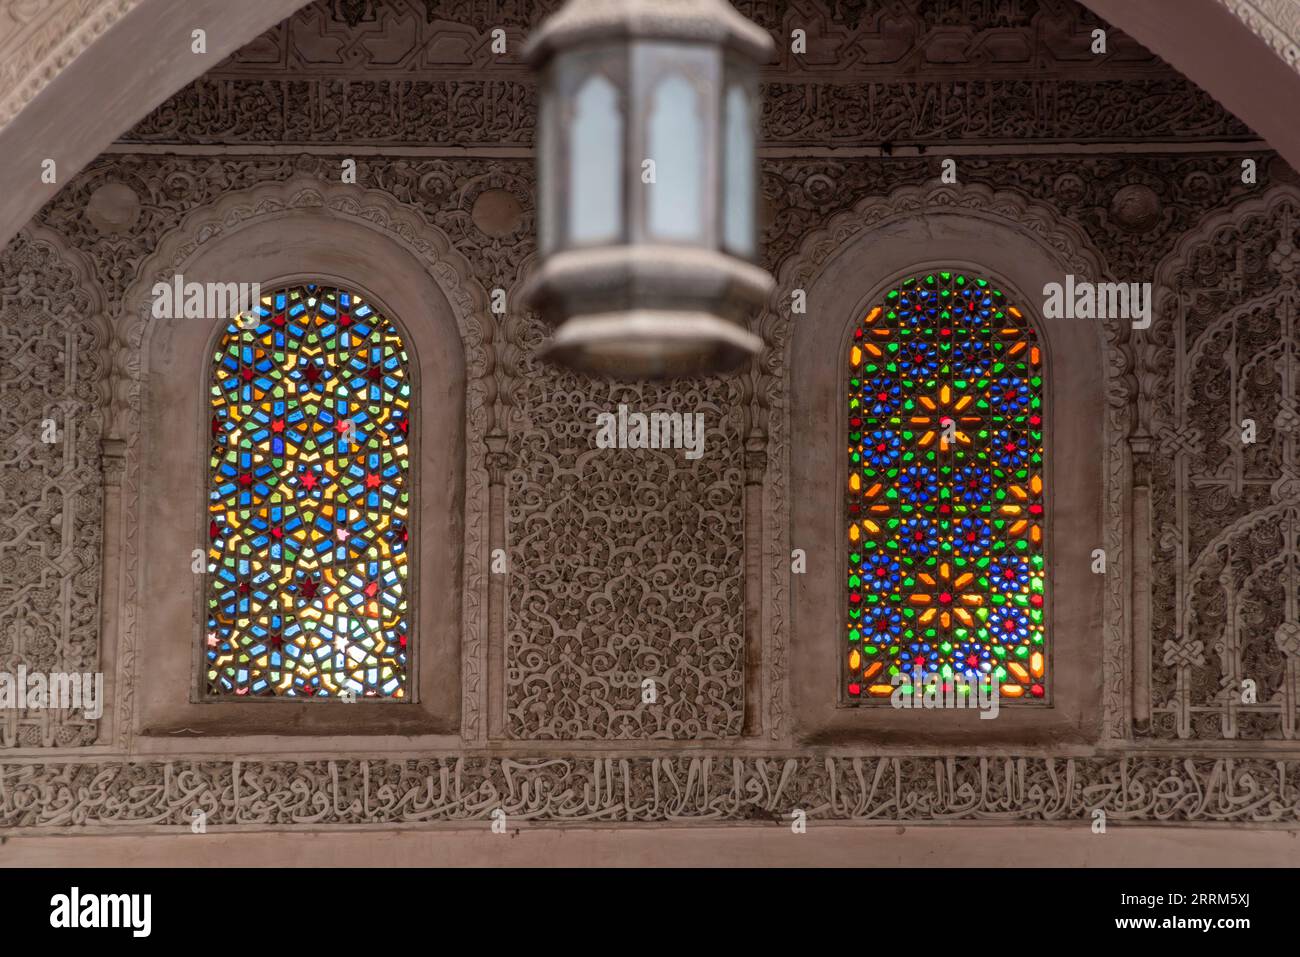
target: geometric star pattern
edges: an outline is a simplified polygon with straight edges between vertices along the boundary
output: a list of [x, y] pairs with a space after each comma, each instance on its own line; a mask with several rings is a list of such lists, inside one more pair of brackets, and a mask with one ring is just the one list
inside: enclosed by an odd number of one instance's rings
[[[849, 702], [890, 698], [894, 676], [933, 675], [983, 684], [996, 682], [1004, 699], [1045, 699], [1048, 685], [1044, 622], [1044, 514], [1041, 352], [1033, 326], [987, 280], [953, 272], [937, 272], [905, 279], [868, 312], [854, 331], [849, 355], [847, 532], [848, 550], [845, 685]], [[911, 693], [911, 681], [900, 679], [904, 693]]]
[[410, 508], [408, 484], [411, 389], [406, 351], [396, 327], [359, 295], [333, 287], [306, 283], [264, 296], [254, 315], [230, 323], [214, 353], [210, 388], [209, 537], [207, 573], [206, 690], [217, 696], [337, 698], [343, 696], [400, 699], [407, 695], [408, 658], [407, 543]]

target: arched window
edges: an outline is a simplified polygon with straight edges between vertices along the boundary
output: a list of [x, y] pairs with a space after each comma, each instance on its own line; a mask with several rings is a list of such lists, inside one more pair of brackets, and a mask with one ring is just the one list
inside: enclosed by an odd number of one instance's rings
[[845, 691], [849, 702], [889, 698], [897, 686], [909, 694], [916, 678], [945, 685], [996, 684], [1003, 698], [1043, 699], [1048, 689], [1044, 620], [1044, 514], [1041, 349], [1030, 321], [986, 280], [957, 272], [938, 272], [906, 279], [870, 308], [854, 332], [849, 351], [847, 536], [849, 557]]
[[211, 446], [208, 473], [209, 540], [205, 650], [206, 693], [216, 696], [405, 698], [408, 685], [407, 537], [411, 511], [408, 486], [411, 386], [405, 344], [394, 324], [361, 296], [340, 288], [301, 284], [263, 297], [256, 315], [228, 325], [213, 355], [209, 391]]

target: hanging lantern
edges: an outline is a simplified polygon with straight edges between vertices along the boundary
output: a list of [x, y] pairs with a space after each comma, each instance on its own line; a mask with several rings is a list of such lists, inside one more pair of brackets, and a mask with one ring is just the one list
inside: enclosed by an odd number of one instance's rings
[[772, 38], [723, 0], [571, 0], [531, 38], [525, 54], [540, 76], [538, 205], [540, 264], [527, 293], [534, 306], [557, 327], [546, 356], [574, 368], [631, 378], [700, 374], [735, 368], [761, 350], [761, 340], [743, 327], [746, 314], [766, 301], [774, 285], [770, 275], [756, 264], [758, 67], [774, 54]]

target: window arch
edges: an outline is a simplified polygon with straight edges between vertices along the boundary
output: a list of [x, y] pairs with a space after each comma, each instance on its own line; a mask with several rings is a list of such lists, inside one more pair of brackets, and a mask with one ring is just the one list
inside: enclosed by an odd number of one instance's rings
[[906, 278], [873, 305], [853, 330], [848, 362], [847, 648], [842, 656], [846, 701], [888, 700], [898, 686], [908, 693], [916, 674], [984, 683], [996, 680], [1002, 698], [1045, 699], [1049, 688], [1045, 628], [1045, 516], [1042, 352], [1032, 323], [986, 279], [961, 272], [940, 271]]
[[395, 699], [408, 698], [408, 561], [411, 378], [404, 339], [391, 320], [355, 291], [306, 283], [264, 295], [255, 316], [227, 325], [213, 354], [208, 393], [211, 441], [208, 469], [208, 573], [206, 590], [205, 685], [208, 696], [336, 698], [342, 696]]

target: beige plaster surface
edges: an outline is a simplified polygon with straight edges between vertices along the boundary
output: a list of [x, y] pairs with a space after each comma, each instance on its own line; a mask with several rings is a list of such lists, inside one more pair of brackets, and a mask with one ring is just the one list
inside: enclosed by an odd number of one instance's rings
[[1070, 868], [1157, 866], [1182, 867], [1284, 867], [1300, 865], [1300, 833], [1233, 828], [1127, 827], [1112, 824], [1105, 834], [1093, 834], [1087, 824], [1074, 827], [928, 826], [820, 826], [815, 821], [799, 836], [782, 824], [721, 827], [530, 828], [526, 822], [504, 834], [493, 834], [486, 823], [474, 829], [330, 832], [327, 841], [318, 833], [224, 833], [157, 835], [20, 837], [0, 838], [0, 867], [201, 866], [651, 866], [820, 866], [824, 867], [939, 866], [1053, 867]]

